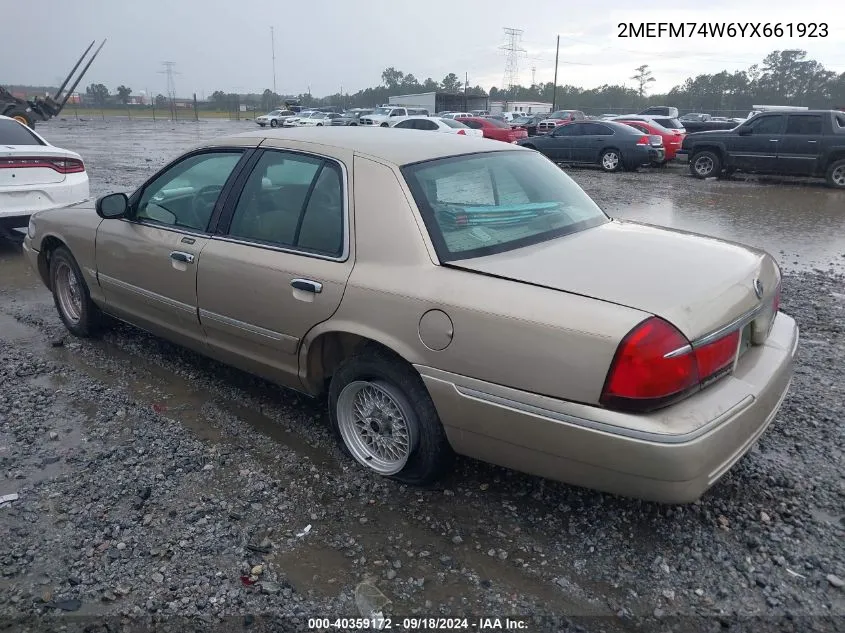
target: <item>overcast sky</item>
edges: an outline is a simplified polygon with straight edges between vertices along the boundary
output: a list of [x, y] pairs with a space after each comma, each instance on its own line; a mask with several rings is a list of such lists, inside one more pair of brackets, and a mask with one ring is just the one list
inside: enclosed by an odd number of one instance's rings
[[[840, 0], [806, 0], [796, 3], [755, 0], [706, 0], [699, 8], [679, 9], [677, 3], [621, 0], [603, 0], [598, 3], [544, 0], [475, 0], [463, 3], [450, 0], [401, 1], [393, 0], [325, 0], [318, 2], [279, 0], [91, 0], [21, 2], [1, 1], [0, 35], [0, 84], [57, 84], [92, 39], [109, 38], [82, 85], [101, 81], [113, 91], [122, 82], [137, 91], [167, 92], [161, 61], [175, 61], [177, 95], [207, 95], [214, 91], [260, 92], [273, 85], [270, 27], [275, 28], [276, 84], [279, 93], [311, 92], [319, 96], [343, 90], [350, 93], [380, 83], [382, 69], [391, 66], [422, 79], [441, 80], [448, 72], [469, 73], [469, 85], [502, 86], [506, 60], [504, 27], [523, 29], [518, 65], [520, 84], [531, 84], [533, 66], [537, 83], [554, 79], [555, 36], [561, 35], [559, 82], [592, 87], [620, 82], [631, 86], [634, 67], [649, 63], [656, 79], [649, 92], [664, 92], [691, 75], [747, 68], [773, 50], [800, 48], [832, 70], [845, 73], [845, 3]], [[642, 21], [701, 22], [744, 22], [827, 23], [827, 38], [748, 38], [620, 39], [618, 23]]]

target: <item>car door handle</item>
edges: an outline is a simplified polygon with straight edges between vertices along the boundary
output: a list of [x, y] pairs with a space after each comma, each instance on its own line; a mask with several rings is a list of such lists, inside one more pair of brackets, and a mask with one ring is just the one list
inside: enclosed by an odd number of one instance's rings
[[186, 263], [193, 263], [196, 257], [192, 254], [179, 251], [174, 251], [170, 253], [170, 258], [175, 261]]
[[777, 142], [780, 140], [778, 139], [770, 139], [770, 142]]
[[298, 278], [292, 280], [290, 283], [294, 289], [315, 293], [321, 293], [322, 289], [322, 284], [319, 282], [306, 279]]
[[811, 143], [813, 143], [814, 144], [818, 142], [815, 140], [809, 140], [806, 142]]

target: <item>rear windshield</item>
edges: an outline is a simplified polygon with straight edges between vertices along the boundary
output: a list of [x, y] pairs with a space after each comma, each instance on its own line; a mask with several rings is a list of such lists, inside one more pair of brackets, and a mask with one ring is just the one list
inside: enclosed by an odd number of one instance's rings
[[670, 118], [656, 118], [652, 119], [658, 124], [668, 129], [680, 129], [684, 127], [682, 123], [678, 119]]
[[541, 154], [518, 151], [497, 151], [489, 153], [464, 155], [409, 165], [402, 169], [441, 261], [446, 262], [494, 254], [530, 245], [596, 226], [608, 221], [607, 217], [585, 192], [565, 173]]
[[28, 128], [14, 120], [0, 120], [0, 145], [45, 145], [40, 139], [30, 132]]
[[465, 128], [468, 127], [461, 122], [446, 118], [440, 118], [441, 122], [448, 127], [453, 128]]
[[495, 118], [486, 118], [487, 121], [494, 127], [510, 129], [510, 125], [503, 121], [499, 119]]

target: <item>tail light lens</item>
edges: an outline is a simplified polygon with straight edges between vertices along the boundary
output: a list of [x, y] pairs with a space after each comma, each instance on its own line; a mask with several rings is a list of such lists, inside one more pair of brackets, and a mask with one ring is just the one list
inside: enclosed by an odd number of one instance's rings
[[465, 130], [461, 129], [459, 129], [457, 133], [459, 135], [466, 135], [466, 134]]
[[600, 400], [603, 405], [611, 408], [641, 412], [653, 410], [667, 405], [684, 397], [732, 367], [739, 345], [741, 333], [735, 330], [703, 345], [694, 347], [678, 329], [660, 317], [651, 317], [634, 328], [621, 342], [609, 371]]
[[0, 169], [49, 168], [61, 174], [83, 173], [85, 170], [84, 164], [81, 160], [69, 158], [31, 157], [22, 157], [18, 158], [0, 159]]
[[648, 145], [649, 143], [649, 137], [644, 135], [637, 141], [637, 145]]

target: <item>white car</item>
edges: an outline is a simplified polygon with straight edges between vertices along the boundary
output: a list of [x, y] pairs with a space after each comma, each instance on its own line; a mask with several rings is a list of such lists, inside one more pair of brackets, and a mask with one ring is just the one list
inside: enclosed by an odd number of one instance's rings
[[438, 117], [414, 116], [406, 118], [392, 127], [399, 129], [410, 129], [441, 132], [446, 133], [469, 136], [483, 137], [483, 131], [479, 129], [473, 129], [460, 122], [451, 119]]
[[276, 109], [264, 115], [259, 116], [254, 120], [259, 126], [264, 127], [268, 125], [271, 127], [276, 127], [284, 124], [284, 123], [287, 118], [297, 116], [293, 111], [287, 110]]
[[283, 127], [295, 127], [299, 125], [299, 121], [315, 113], [315, 111], [309, 110], [304, 110], [293, 116], [286, 118], [283, 123]]
[[67, 206], [90, 198], [89, 179], [81, 156], [74, 152], [53, 146], [33, 130], [11, 118], [0, 115], [0, 232], [5, 233], [12, 229], [26, 227], [32, 214], [38, 211]]
[[470, 113], [462, 112], [449, 112], [443, 114], [440, 118], [448, 119], [452, 119], [470, 117], [474, 117], [474, 115]]
[[309, 117], [303, 117], [298, 120], [297, 125], [303, 127], [328, 126], [332, 125], [332, 119], [338, 116], [333, 113], [319, 112], [313, 112]]
[[412, 108], [396, 106], [382, 106], [375, 109], [372, 113], [360, 118], [359, 123], [362, 126], [377, 127], [391, 127], [410, 116], [428, 116], [429, 112], [422, 108]]

